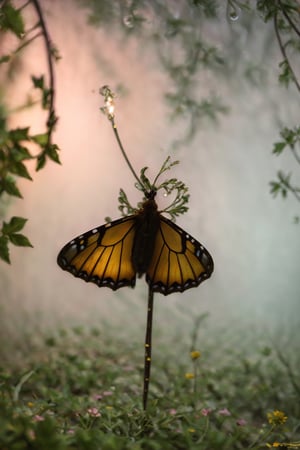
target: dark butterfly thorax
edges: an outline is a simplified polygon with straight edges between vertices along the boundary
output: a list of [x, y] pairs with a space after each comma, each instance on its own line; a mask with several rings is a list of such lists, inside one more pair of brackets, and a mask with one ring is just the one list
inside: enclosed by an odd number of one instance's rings
[[150, 264], [154, 249], [155, 240], [159, 226], [160, 220], [160, 215], [157, 209], [157, 205], [154, 199], [156, 193], [152, 191], [147, 195], [148, 199], [143, 203], [143, 207], [137, 212], [136, 219], [136, 231], [132, 251], [132, 255], [131, 257], [133, 266], [138, 276], [141, 277], [147, 270]]

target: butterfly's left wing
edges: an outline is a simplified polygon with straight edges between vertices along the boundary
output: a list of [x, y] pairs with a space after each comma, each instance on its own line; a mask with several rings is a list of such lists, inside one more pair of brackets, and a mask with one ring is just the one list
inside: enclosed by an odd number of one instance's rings
[[58, 264], [63, 270], [67, 270], [75, 276], [81, 278], [87, 282], [91, 282], [95, 283], [100, 287], [104, 286], [109, 287], [114, 290], [124, 286], [135, 286], [136, 274], [132, 264], [131, 258], [132, 248], [136, 230], [136, 220], [135, 216], [129, 216], [124, 218], [111, 222], [85, 233], [74, 239], [63, 247], [58, 256], [57, 260]]
[[171, 221], [160, 215], [160, 224], [157, 232], [152, 259], [146, 274], [146, 280], [152, 290], [167, 295], [176, 292], [182, 292], [189, 288], [198, 286], [203, 281], [211, 276], [214, 266], [212, 258], [208, 251], [202, 245], [183, 230]]

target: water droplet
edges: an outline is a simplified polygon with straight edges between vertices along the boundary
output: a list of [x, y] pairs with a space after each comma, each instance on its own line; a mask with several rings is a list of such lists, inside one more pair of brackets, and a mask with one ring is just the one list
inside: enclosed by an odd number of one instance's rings
[[132, 14], [124, 16], [123, 21], [124, 25], [128, 28], [133, 28], [134, 26], [134, 18]]
[[231, 3], [230, 2], [227, 6], [227, 17], [228, 17], [230, 21], [236, 21], [239, 19], [241, 11], [239, 7]]
[[239, 19], [239, 13], [238, 15], [236, 11], [232, 11], [234, 12], [231, 12], [229, 17], [231, 21], [235, 21]]

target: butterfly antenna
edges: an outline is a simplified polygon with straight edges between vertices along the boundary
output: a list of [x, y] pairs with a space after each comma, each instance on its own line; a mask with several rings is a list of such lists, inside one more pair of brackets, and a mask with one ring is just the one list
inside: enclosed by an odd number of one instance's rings
[[117, 141], [122, 154], [128, 166], [138, 183], [141, 187], [143, 192], [146, 192], [147, 190], [136, 173], [128, 158], [125, 150], [122, 144], [117, 128], [114, 118], [115, 114], [114, 111], [115, 107], [113, 98], [114, 99], [115, 95], [107, 85], [105, 85], [100, 89], [100, 93], [104, 98], [105, 106], [100, 109], [107, 117], [110, 121]]
[[148, 297], [147, 322], [146, 328], [145, 345], [145, 350], [144, 373], [144, 378], [143, 401], [143, 408], [146, 412], [147, 406], [147, 402], [149, 386], [150, 382], [151, 362], [151, 353], [152, 331], [153, 308], [154, 298], [154, 293], [149, 286]]

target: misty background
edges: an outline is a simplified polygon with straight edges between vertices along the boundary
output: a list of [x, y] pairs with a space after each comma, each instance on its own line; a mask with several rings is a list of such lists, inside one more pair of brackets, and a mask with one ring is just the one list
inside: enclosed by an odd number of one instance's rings
[[[278, 158], [272, 155], [273, 143], [279, 140], [279, 131], [282, 125], [298, 125], [300, 109], [298, 95], [292, 85], [288, 90], [278, 85], [278, 65], [282, 58], [278, 50], [272, 27], [257, 16], [249, 19], [244, 11], [237, 20], [230, 20], [225, 7], [220, 6], [219, 20], [203, 20], [195, 31], [218, 47], [226, 57], [227, 66], [214, 72], [205, 68], [196, 73], [193, 87], [196, 97], [201, 98], [212, 93], [228, 107], [228, 113], [219, 115], [216, 122], [203, 118], [196, 123], [197, 132], [193, 138], [181, 145], [173, 145], [185, 136], [189, 128], [189, 113], [176, 121], [169, 118], [172, 112], [164, 97], [173, 87], [161, 61], [171, 55], [179, 61], [184, 51], [179, 39], [172, 39], [157, 17], [149, 15], [145, 35], [125, 32], [134, 25], [125, 15], [119, 24], [108, 23], [92, 27], [88, 22], [89, 11], [74, 2], [42, 1], [48, 29], [61, 57], [56, 66], [56, 110], [59, 117], [55, 139], [61, 150], [61, 166], [50, 162], [37, 174], [31, 166], [32, 181], [20, 180], [24, 200], [9, 201], [5, 212], [8, 216], [19, 215], [29, 219], [24, 231], [34, 245], [33, 249], [11, 248], [12, 266], [0, 262], [1, 298], [1, 333], [4, 344], [8, 338], [20, 354], [28, 350], [25, 336], [38, 336], [52, 329], [77, 325], [107, 327], [128, 340], [143, 336], [146, 317], [147, 287], [144, 279], [137, 281], [136, 289], [125, 288], [115, 291], [86, 283], [61, 270], [56, 263], [56, 257], [62, 246], [76, 236], [104, 223], [106, 217], [119, 218], [117, 197], [121, 186], [133, 204], [141, 200], [141, 195], [134, 187], [134, 180], [120, 153], [109, 122], [99, 109], [104, 104], [98, 89], [107, 84], [117, 93], [115, 118], [123, 144], [136, 171], [147, 165], [152, 180], [168, 155], [181, 161], [167, 176], [175, 176], [188, 184], [190, 194], [189, 211], [177, 219], [177, 223], [206, 247], [216, 263], [213, 276], [197, 288], [166, 296], [155, 295], [154, 333], [167, 341], [177, 335], [189, 341], [195, 318], [209, 312], [207, 333], [222, 341], [226, 329], [234, 332], [236, 343], [243, 340], [245, 330], [258, 337], [280, 331], [283, 339], [299, 326], [299, 273], [300, 260], [299, 227], [293, 220], [300, 210], [294, 198], [273, 199], [268, 186], [278, 170], [293, 171], [293, 159], [287, 154]], [[30, 74], [45, 74], [46, 62], [42, 40], [25, 49], [15, 76], [7, 82], [6, 100], [12, 108], [20, 104], [31, 86]], [[38, 133], [44, 125], [45, 115], [37, 107], [14, 114], [11, 125], [28, 126]], [[175, 19], [186, 13], [183, 2], [169, 1]], [[161, 30], [159, 46], [147, 36], [147, 28]], [[251, 64], [257, 68], [251, 81], [245, 77], [245, 68]], [[158, 203], [161, 209], [166, 199], [160, 196]], [[299, 344], [299, 333], [294, 333], [292, 339]]]

